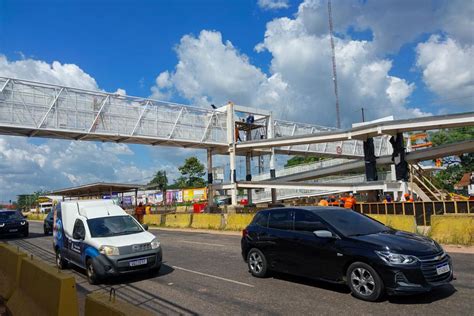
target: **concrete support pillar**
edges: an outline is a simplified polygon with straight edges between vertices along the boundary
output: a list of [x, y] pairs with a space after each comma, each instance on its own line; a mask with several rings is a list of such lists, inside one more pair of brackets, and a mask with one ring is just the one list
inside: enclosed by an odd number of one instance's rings
[[[269, 168], [270, 166], [270, 178], [275, 178], [276, 174], [275, 173], [275, 151], [273, 147], [271, 150]], [[269, 139], [274, 138], [274, 129], [272, 113], [270, 113], [267, 124], [268, 124], [267, 129], [267, 134]], [[271, 191], [272, 204], [276, 204], [277, 202], [277, 198], [276, 189], [272, 188]]]
[[[246, 181], [250, 181], [252, 180], [251, 169], [251, 154], [249, 151], [246, 156]], [[247, 189], [247, 196], [249, 206], [251, 203], [252, 205], [252, 189]]]
[[232, 202], [231, 202], [233, 206], [237, 206], [237, 197], [236, 174], [236, 155], [235, 153], [236, 149], [235, 145], [237, 140], [235, 138], [235, 127], [234, 110], [234, 106], [232, 102], [227, 103], [227, 118], [226, 122], [227, 128], [227, 139], [229, 147], [228, 152], [229, 152], [230, 168], [230, 176], [231, 184], [233, 184], [233, 188], [231, 190], [231, 198]]
[[214, 192], [212, 187], [213, 181], [213, 177], [212, 168], [213, 170], [212, 161], [212, 149], [208, 147], [207, 152], [207, 162], [208, 182], [208, 206], [210, 207], [214, 206]]

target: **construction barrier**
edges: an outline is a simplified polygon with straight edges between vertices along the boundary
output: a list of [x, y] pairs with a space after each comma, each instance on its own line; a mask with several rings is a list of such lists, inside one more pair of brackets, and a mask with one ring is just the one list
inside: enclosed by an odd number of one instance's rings
[[137, 316], [150, 316], [155, 314], [143, 309], [121, 300], [115, 299], [115, 295], [111, 295], [99, 292], [94, 292], [86, 295], [85, 310], [85, 316], [126, 316], [130, 315]]
[[39, 214], [35, 213], [31, 213], [27, 215], [27, 219], [30, 220], [38, 220], [42, 221], [46, 218], [47, 214]]
[[222, 218], [221, 214], [194, 214], [192, 217], [192, 221], [191, 226], [192, 228], [209, 229], [219, 229], [223, 226], [222, 223]]
[[242, 230], [247, 226], [249, 225], [252, 220], [254, 216], [254, 214], [227, 214], [226, 218], [226, 222], [225, 229], [228, 230], [233, 230], [237, 231]]
[[143, 216], [143, 223], [148, 225], [159, 226], [161, 225], [161, 215], [157, 214], [148, 214]]
[[168, 214], [166, 215], [165, 216], [165, 221], [164, 225], [167, 227], [178, 228], [188, 228], [191, 224], [191, 214]]
[[0, 299], [5, 300], [9, 300], [17, 286], [18, 286], [21, 266], [22, 258], [27, 256], [26, 254], [21, 252], [17, 249], [5, 243], [0, 243]]
[[474, 214], [474, 201], [435, 201], [425, 202], [419, 201], [421, 202], [398, 202], [384, 203], [380, 202], [376, 203], [357, 203], [355, 207], [355, 211], [367, 214], [411, 215], [415, 216], [417, 225], [422, 226], [431, 226], [431, 215], [458, 214]]
[[431, 221], [431, 229], [429, 235], [434, 239], [440, 243], [451, 244], [474, 245], [474, 214], [465, 215], [450, 215], [432, 216]]
[[75, 277], [68, 273], [62, 273], [52, 266], [46, 264], [38, 259], [26, 257], [21, 259], [21, 267], [18, 285], [6, 305], [11, 314], [15, 316], [28, 316], [32, 315], [39, 316], [74, 316], [78, 315], [78, 306]]
[[386, 225], [395, 229], [410, 232], [415, 233], [417, 232], [417, 228], [414, 216], [404, 215], [386, 215], [366, 214], [370, 217]]

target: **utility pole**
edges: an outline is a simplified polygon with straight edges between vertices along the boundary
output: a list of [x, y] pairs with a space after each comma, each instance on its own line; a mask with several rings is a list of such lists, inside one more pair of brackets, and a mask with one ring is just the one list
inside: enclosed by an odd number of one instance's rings
[[364, 109], [362, 106], [361, 110], [362, 114], [362, 122], [365, 122], [365, 116]]
[[336, 108], [337, 128], [340, 129], [341, 127], [340, 117], [339, 102], [338, 90], [337, 83], [336, 58], [335, 60], [335, 49], [333, 37], [333, 24], [332, 15], [331, 0], [328, 0], [328, 18], [329, 26], [330, 40], [332, 52], [332, 66], [333, 76], [334, 90], [336, 101]]

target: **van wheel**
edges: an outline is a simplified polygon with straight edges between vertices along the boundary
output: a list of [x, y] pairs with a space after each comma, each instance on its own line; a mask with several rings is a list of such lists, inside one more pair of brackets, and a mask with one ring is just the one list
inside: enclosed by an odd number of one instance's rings
[[267, 275], [267, 271], [268, 267], [267, 261], [263, 253], [259, 250], [255, 248], [254, 248], [250, 250], [248, 254], [247, 259], [249, 270], [253, 276], [261, 278], [265, 277]]
[[60, 249], [58, 248], [56, 251], [56, 265], [58, 269], [62, 270], [67, 268], [68, 264], [66, 260], [62, 257]]
[[382, 280], [375, 270], [370, 266], [362, 262], [355, 262], [349, 266], [346, 274], [348, 285], [353, 295], [358, 298], [367, 301], [376, 301], [382, 296], [384, 287]]
[[86, 266], [86, 270], [88, 282], [92, 285], [98, 284], [99, 282], [99, 280], [95, 270], [93, 266], [92, 261], [91, 259], [87, 259]]

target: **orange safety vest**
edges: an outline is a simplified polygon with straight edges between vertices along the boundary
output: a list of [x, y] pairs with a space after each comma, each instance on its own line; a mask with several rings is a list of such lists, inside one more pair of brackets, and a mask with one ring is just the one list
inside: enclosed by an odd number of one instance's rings
[[353, 207], [356, 203], [356, 199], [352, 197], [350, 197], [345, 199], [344, 208], [348, 208], [352, 209]]
[[318, 205], [321, 206], [328, 206], [328, 204], [327, 200], [322, 199], [322, 200], [319, 201]]

